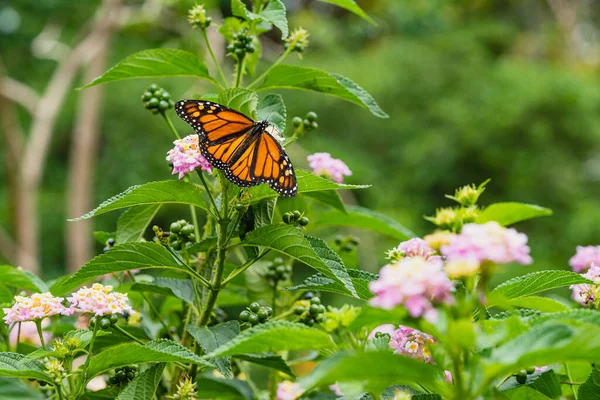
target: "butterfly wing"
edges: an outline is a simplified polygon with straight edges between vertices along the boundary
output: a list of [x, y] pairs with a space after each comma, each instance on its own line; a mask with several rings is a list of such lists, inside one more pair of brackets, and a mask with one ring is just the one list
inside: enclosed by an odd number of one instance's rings
[[297, 192], [297, 182], [293, 167], [287, 155], [278, 141], [271, 134], [273, 127], [265, 122], [256, 123], [244, 115], [236, 111], [215, 103], [197, 100], [185, 100], [177, 103], [175, 108], [179, 117], [193, 127], [200, 137], [201, 152], [206, 159], [216, 167], [224, 171], [227, 178], [238, 186], [247, 187], [253, 186], [263, 183], [268, 183], [270, 187], [282, 196], [289, 197], [295, 196]]

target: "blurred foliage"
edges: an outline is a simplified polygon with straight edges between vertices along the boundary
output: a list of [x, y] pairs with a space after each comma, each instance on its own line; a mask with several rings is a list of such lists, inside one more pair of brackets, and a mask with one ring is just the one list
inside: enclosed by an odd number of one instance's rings
[[[354, 106], [312, 93], [283, 93], [290, 118], [314, 110], [319, 114], [320, 128], [289, 150], [297, 166], [306, 168], [306, 152], [327, 151], [346, 162], [354, 172], [349, 183], [372, 183], [374, 188], [356, 193], [358, 203], [388, 214], [421, 235], [434, 228], [421, 216], [433, 214], [434, 209], [451, 203], [440, 199], [460, 185], [492, 179], [482, 199], [483, 204], [499, 201], [522, 201], [553, 208], [555, 215], [518, 226], [529, 234], [537, 268], [565, 268], [577, 244], [597, 244], [600, 236], [600, 209], [597, 202], [600, 190], [600, 84], [596, 73], [585, 62], [569, 59], [555, 21], [545, 1], [512, 1], [376, 0], [359, 2], [379, 23], [375, 27], [324, 3], [296, 0], [284, 2], [292, 12], [290, 27], [302, 26], [311, 33], [311, 47], [305, 55], [306, 63], [348, 76], [371, 93], [391, 118], [383, 121]], [[171, 143], [170, 133], [139, 105], [139, 96], [149, 81], [128, 81], [105, 87], [104, 116], [94, 195], [96, 203], [137, 183], [166, 178], [170, 172], [164, 158]], [[13, 32], [0, 32], [0, 52], [11, 76], [42, 90], [56, 62], [33, 57], [31, 42], [48, 23], [61, 27], [60, 39], [71, 43], [82, 22], [91, 18], [98, 1], [84, 2], [74, 9], [68, 1], [0, 1], [0, 13], [10, 7], [19, 13], [22, 25]], [[69, 145], [78, 93], [73, 91], [67, 100], [54, 137], [42, 195], [43, 235], [43, 262], [48, 276], [58, 275], [63, 267], [65, 217], [72, 217], [64, 208]], [[135, 51], [156, 47], [182, 48], [196, 52], [202, 48], [200, 36], [186, 28], [185, 12], [191, 1], [161, 1], [168, 6], [156, 21], [134, 23], [114, 36], [111, 54], [111, 65]], [[375, 247], [366, 245], [358, 249], [367, 270], [377, 270], [384, 257], [382, 251], [396, 243], [380, 240]], [[203, 92], [203, 85], [186, 78], [165, 85], [176, 99]], [[118, 215], [110, 214], [94, 220], [95, 228], [112, 231]], [[279, 49], [274, 42], [264, 46], [267, 58], [276, 59]], [[170, 221], [173, 210], [162, 210], [158, 223]], [[212, 2], [228, 16], [228, 1]], [[0, 187], [0, 210], [6, 200]], [[0, 223], [5, 224], [8, 216], [0, 212]], [[590, 6], [590, 18], [600, 10]], [[373, 265], [373, 252], [377, 252], [378, 264]]]

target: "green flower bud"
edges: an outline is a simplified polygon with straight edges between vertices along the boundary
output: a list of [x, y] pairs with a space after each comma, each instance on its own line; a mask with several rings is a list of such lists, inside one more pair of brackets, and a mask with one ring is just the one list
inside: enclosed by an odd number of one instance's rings
[[188, 21], [193, 28], [202, 28], [200, 29], [207, 28], [211, 23], [213, 18], [207, 17], [205, 9], [203, 5], [197, 5], [189, 10], [188, 15]]

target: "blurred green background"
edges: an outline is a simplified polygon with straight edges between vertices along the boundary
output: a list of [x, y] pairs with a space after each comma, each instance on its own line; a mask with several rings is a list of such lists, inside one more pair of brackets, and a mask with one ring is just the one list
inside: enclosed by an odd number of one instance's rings
[[[310, 33], [310, 46], [299, 63], [348, 76], [372, 94], [391, 118], [378, 119], [365, 110], [333, 98], [309, 92], [282, 91], [288, 110], [288, 128], [292, 117], [316, 110], [321, 125], [289, 150], [297, 167], [306, 167], [305, 154], [324, 150], [345, 161], [354, 173], [346, 182], [373, 184], [371, 189], [354, 192], [356, 203], [383, 212], [423, 236], [434, 227], [421, 217], [452, 203], [443, 197], [461, 185], [492, 179], [481, 202], [520, 201], [552, 208], [555, 216], [519, 224], [517, 228], [529, 234], [536, 269], [565, 268], [577, 244], [600, 244], [600, 82], [598, 78], [600, 4], [593, 1], [543, 0], [460, 0], [361, 0], [356, 1], [379, 23], [375, 26], [330, 4], [309, 0], [284, 0], [289, 12], [290, 28], [304, 26]], [[164, 158], [173, 138], [164, 123], [144, 109], [140, 101], [141, 92], [153, 81], [133, 80], [106, 86], [102, 102], [101, 131], [93, 189], [94, 205], [130, 186], [152, 180], [168, 179], [170, 171]], [[92, 17], [100, 1], [32, 0], [0, 1], [0, 54], [8, 76], [43, 92], [58, 62], [40, 48], [40, 35], [71, 47], [81, 36], [80, 30]], [[41, 256], [44, 277], [55, 277], [65, 272], [66, 217], [75, 217], [67, 211], [65, 195], [77, 101], [82, 92], [70, 89], [54, 130], [40, 194]], [[187, 27], [186, 12], [195, 1], [128, 1], [124, 5], [141, 11], [113, 35], [109, 50], [109, 66], [135, 51], [159, 47], [180, 48], [204, 55], [200, 33]], [[359, 251], [363, 269], [376, 271], [383, 261], [383, 250], [397, 243], [366, 235]], [[0, 224], [7, 235], [14, 234], [15, 217], [10, 210], [6, 183], [14, 172], [4, 160], [0, 165], [4, 183], [0, 188]], [[157, 80], [177, 99], [210, 89], [189, 78]], [[280, 55], [277, 31], [263, 37], [264, 58], [273, 61]], [[228, 0], [206, 2], [216, 22], [230, 13]], [[95, 230], [113, 231], [119, 212], [93, 219]], [[26, 132], [31, 122], [26, 110], [18, 107], [18, 117]], [[157, 217], [165, 224], [174, 218], [176, 209], [167, 209]], [[6, 161], [6, 135], [1, 136], [2, 157]], [[79, 74], [72, 88], [85, 83]], [[185, 123], [176, 124], [185, 133]]]

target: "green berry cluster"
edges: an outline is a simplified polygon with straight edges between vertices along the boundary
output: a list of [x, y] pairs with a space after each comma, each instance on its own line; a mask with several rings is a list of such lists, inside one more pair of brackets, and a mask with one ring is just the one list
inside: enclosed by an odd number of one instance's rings
[[171, 248], [175, 250], [179, 250], [190, 244], [195, 242], [196, 238], [194, 225], [184, 220], [178, 220], [180, 221], [173, 222], [170, 226], [170, 244]]
[[282, 218], [283, 222], [289, 225], [299, 226], [303, 227], [307, 226], [309, 222], [308, 218], [303, 216], [303, 215], [304, 214], [297, 210], [296, 210], [292, 212], [287, 212], [283, 214]]
[[249, 34], [247, 28], [233, 34], [233, 41], [228, 44], [226, 49], [228, 54], [236, 56], [240, 60], [245, 57], [246, 53], [254, 53], [256, 49], [252, 42], [253, 42], [253, 36]]
[[110, 250], [115, 244], [115, 240], [114, 238], [110, 238], [106, 241], [105, 245], [106, 245], [103, 249], [104, 252], [106, 252]]
[[534, 374], [535, 372], [535, 367], [529, 367], [531, 368], [521, 370], [516, 374], [515, 375], [517, 382], [521, 384], [525, 384], [527, 380], [528, 375]]
[[108, 329], [112, 326], [117, 324], [119, 319], [119, 315], [117, 314], [110, 314], [110, 315], [99, 318], [95, 316], [91, 318], [89, 322], [90, 326], [90, 327], [94, 328], [99, 323], [98, 327], [103, 330], [107, 330]]
[[335, 237], [334, 242], [336, 246], [338, 246], [340, 251], [343, 252], [350, 252], [352, 251], [358, 246], [360, 242], [359, 238], [352, 236], [343, 237], [339, 235]]
[[150, 85], [142, 95], [141, 99], [144, 104], [145, 108], [149, 110], [154, 114], [163, 113], [169, 109], [173, 108], [175, 103], [171, 98], [171, 95], [165, 90], [159, 87], [155, 84]]
[[317, 118], [317, 114], [311, 111], [307, 113], [305, 117], [303, 118], [297, 116], [292, 119], [293, 126], [297, 129], [301, 129], [305, 131], [309, 131], [318, 128]]
[[239, 314], [239, 319], [244, 322], [246, 322], [253, 326], [268, 321], [273, 312], [272, 307], [266, 307], [260, 306], [260, 304], [256, 302], [253, 302], [244, 310]]
[[391, 337], [389, 333], [377, 332], [376, 332], [374, 336], [376, 339], [380, 339], [383, 338], [388, 341], [392, 338]]
[[285, 265], [283, 258], [277, 257], [271, 262], [267, 266], [267, 270], [265, 273], [265, 278], [272, 284], [270, 285], [276, 286], [279, 281], [285, 281], [289, 279], [292, 271], [291, 265]]
[[326, 310], [324, 305], [322, 305], [319, 297], [313, 296], [310, 300], [308, 307], [301, 305], [297, 306], [294, 311], [296, 315], [300, 315], [300, 322], [308, 326], [312, 326], [316, 323], [322, 323], [325, 319], [324, 314]]
[[116, 385], [120, 386], [128, 383], [135, 378], [137, 374], [138, 368], [137, 366], [126, 366], [115, 370], [113, 375], [108, 378], [108, 383], [112, 385]]

